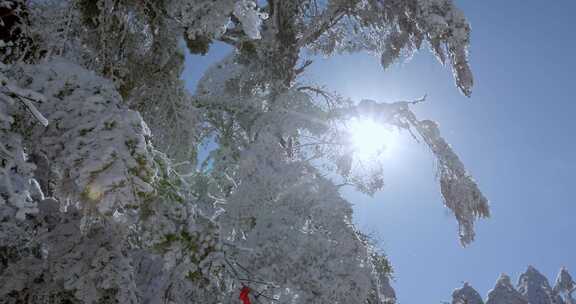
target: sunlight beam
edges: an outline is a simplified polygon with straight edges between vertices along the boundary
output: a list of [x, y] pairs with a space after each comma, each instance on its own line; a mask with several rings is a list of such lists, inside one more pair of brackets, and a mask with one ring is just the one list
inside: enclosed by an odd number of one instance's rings
[[353, 118], [348, 123], [348, 131], [349, 129], [351, 143], [354, 151], [357, 156], [362, 159], [370, 159], [379, 156], [389, 156], [391, 148], [392, 148], [396, 139], [396, 135], [393, 129], [368, 118], [361, 119], [357, 118]]

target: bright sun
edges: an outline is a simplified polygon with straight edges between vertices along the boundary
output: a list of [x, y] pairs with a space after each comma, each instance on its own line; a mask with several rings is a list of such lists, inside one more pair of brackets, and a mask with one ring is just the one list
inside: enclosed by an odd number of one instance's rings
[[394, 143], [396, 135], [393, 129], [390, 128], [378, 123], [371, 119], [359, 119], [353, 118], [348, 123], [348, 128], [350, 132], [352, 145], [355, 152], [361, 159], [369, 159], [378, 156], [384, 156], [389, 155], [390, 150]]

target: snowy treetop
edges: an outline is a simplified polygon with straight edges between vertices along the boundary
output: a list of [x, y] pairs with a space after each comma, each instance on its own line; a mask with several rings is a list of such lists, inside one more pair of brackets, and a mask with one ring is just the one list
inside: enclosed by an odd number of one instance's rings
[[[520, 275], [518, 283], [516, 287], [512, 284], [509, 275], [503, 274], [499, 277], [494, 288], [488, 292], [486, 304], [572, 304], [576, 302], [572, 295], [574, 288], [567, 290], [559, 286], [573, 286], [574, 283], [565, 267], [561, 269], [558, 277], [563, 279], [557, 280], [556, 286], [552, 289], [546, 277], [532, 266], [529, 266], [525, 272]], [[476, 291], [466, 283], [463, 288], [456, 290], [453, 295], [453, 304], [460, 303], [484, 303]]]

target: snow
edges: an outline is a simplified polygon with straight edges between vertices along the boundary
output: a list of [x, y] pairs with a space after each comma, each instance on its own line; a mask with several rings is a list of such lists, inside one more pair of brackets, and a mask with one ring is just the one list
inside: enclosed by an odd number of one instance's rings
[[[450, 62], [459, 89], [469, 96], [473, 82], [467, 60], [469, 24], [450, 0], [394, 1], [384, 6], [381, 1], [329, 1], [317, 8], [290, 1], [270, 1], [271, 5], [249, 0], [85, 1], [31, 2], [18, 11], [30, 21], [17, 25], [25, 35], [11, 38], [0, 51], [7, 64], [0, 65], [0, 257], [0, 303], [19, 303], [23, 301], [83, 303], [234, 303], [243, 284], [280, 303], [392, 303], [397, 299], [391, 284], [389, 260], [352, 223], [352, 205], [341, 197], [337, 178], [369, 194], [381, 189], [384, 181], [380, 165], [365, 169], [353, 161], [358, 157], [341, 126], [351, 119], [370, 118], [376, 123], [409, 132], [426, 145], [438, 160], [441, 193], [460, 226], [460, 240], [465, 246], [474, 239], [474, 220], [489, 216], [488, 203], [454, 151], [442, 137], [436, 122], [418, 119], [409, 107], [415, 102], [386, 103], [364, 100], [358, 104], [336, 93], [327, 93], [300, 77], [309, 63], [299, 61], [307, 49], [326, 53], [366, 51], [381, 55], [384, 68], [428, 42], [441, 61]], [[184, 61], [178, 42], [184, 37], [190, 47], [206, 51], [215, 39], [235, 47], [233, 53], [204, 73], [195, 96], [188, 95], [180, 78]], [[197, 147], [208, 138], [216, 145], [202, 171], [195, 168]], [[455, 302], [482, 303], [480, 296], [468, 285], [454, 293]], [[532, 287], [533, 275], [521, 293], [541, 296], [542, 290]], [[557, 287], [566, 292], [565, 274]], [[543, 294], [554, 295], [549, 287]], [[176, 167], [175, 161], [188, 164]]]
[[[486, 304], [569, 304], [574, 303], [573, 297], [560, 286], [565, 286], [573, 292], [573, 282], [566, 268], [562, 268], [559, 273], [556, 286], [553, 290], [549, 284], [548, 279], [532, 266], [528, 266], [526, 271], [520, 275], [518, 283], [516, 287], [512, 285], [510, 277], [503, 273], [498, 279], [494, 288], [488, 292]], [[481, 298], [477, 292], [466, 282], [464, 287], [456, 290], [453, 294], [453, 304], [464, 303], [483, 303]]]

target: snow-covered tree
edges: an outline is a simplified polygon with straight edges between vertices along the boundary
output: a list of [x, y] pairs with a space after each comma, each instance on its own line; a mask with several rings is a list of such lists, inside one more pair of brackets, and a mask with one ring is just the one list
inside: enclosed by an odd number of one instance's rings
[[[67, 61], [55, 59], [47, 63], [32, 65], [15, 65], [3, 71], [3, 105], [11, 106], [10, 112], [3, 109], [4, 137], [11, 140], [3, 141], [2, 196], [1, 252], [3, 263], [0, 273], [1, 298], [9, 302], [69, 301], [83, 303], [103, 302], [135, 303], [161, 295], [167, 300], [185, 302], [208, 290], [218, 262], [219, 243], [217, 225], [194, 209], [194, 200], [162, 154], [151, 147], [149, 130], [137, 112], [127, 109], [112, 82]], [[139, 273], [138, 261], [164, 261], [164, 267], [151, 274]], [[165, 276], [165, 281], [155, 288], [163, 293], [146, 294], [152, 286], [148, 285], [138, 286], [140, 280], [151, 280], [158, 276]], [[43, 191], [56, 199], [44, 199]], [[37, 167], [28, 163], [35, 158]], [[196, 294], [187, 296], [195, 287]], [[26, 146], [29, 156], [21, 148]]]
[[463, 287], [455, 290], [452, 295], [452, 304], [485, 304], [478, 292], [467, 283], [464, 283]]
[[532, 266], [528, 266], [528, 269], [520, 276], [518, 284], [518, 291], [532, 304], [559, 304], [564, 302], [562, 300], [559, 296], [552, 288], [549, 283], [548, 279]]
[[[435, 122], [418, 119], [410, 109], [419, 101], [387, 103], [367, 100], [356, 102], [308, 83], [301, 77], [312, 62], [307, 53], [369, 52], [379, 56], [383, 68], [427, 44], [441, 62], [451, 66], [459, 90], [470, 96], [473, 83], [467, 57], [470, 27], [451, 0], [255, 1], [159, 0], [0, 0], [0, 59], [0, 267], [0, 303], [237, 303], [241, 289], [244, 298], [262, 302], [299, 303], [388, 303], [395, 301], [388, 259], [352, 223], [352, 206], [340, 196], [338, 181], [370, 194], [383, 187], [381, 160], [375, 159], [368, 167], [359, 165], [359, 158], [350, 141], [348, 123], [354, 119], [370, 119], [405, 131], [424, 143], [438, 160], [440, 187], [446, 206], [453, 212], [459, 224], [460, 241], [465, 245], [474, 240], [474, 220], [489, 215], [487, 201], [450, 146], [444, 141]], [[184, 60], [183, 45], [192, 53], [205, 54], [215, 40], [232, 46], [234, 52], [205, 72], [194, 95], [185, 91], [181, 76]], [[206, 141], [214, 146], [207, 160], [198, 165], [196, 155]], [[455, 295], [455, 301], [479, 301], [467, 287]]]
[[[575, 302], [571, 295], [574, 290], [575, 284], [566, 268], [563, 267], [558, 274], [555, 287], [551, 289], [548, 279], [532, 266], [529, 266], [525, 272], [520, 275], [518, 283], [516, 287], [513, 286], [508, 275], [502, 274], [498, 279], [494, 288], [488, 292], [485, 304], [570, 304]], [[472, 287], [466, 283], [463, 288], [455, 290], [453, 294], [453, 303], [483, 303], [481, 298], [478, 293]]]
[[572, 295], [576, 289], [576, 282], [572, 278], [572, 277], [566, 268], [562, 267], [556, 279], [554, 290], [556, 292], [563, 296], [564, 302], [567, 304], [572, 304], [576, 303], [576, 301]]
[[528, 300], [524, 298], [524, 296], [517, 291], [512, 284], [509, 276], [503, 273], [497, 281], [496, 285], [493, 289], [489, 291], [487, 300], [485, 304], [528, 304]]

